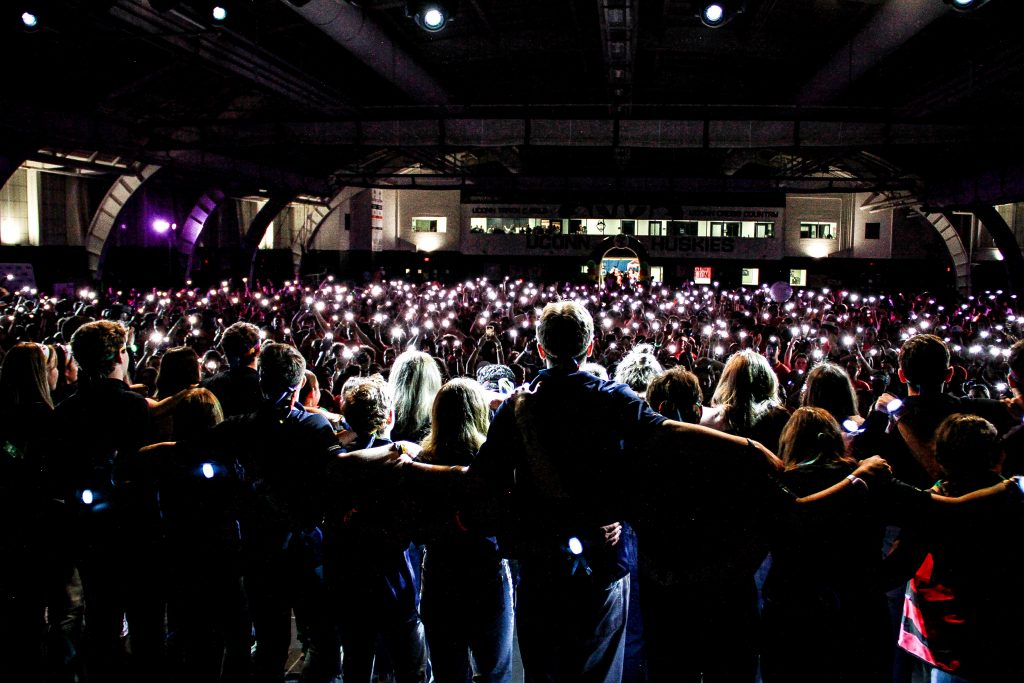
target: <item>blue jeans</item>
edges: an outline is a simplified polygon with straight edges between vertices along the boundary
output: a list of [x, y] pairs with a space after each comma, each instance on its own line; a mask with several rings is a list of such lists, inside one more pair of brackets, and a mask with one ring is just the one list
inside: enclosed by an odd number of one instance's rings
[[508, 563], [503, 560], [494, 575], [485, 582], [477, 578], [454, 585], [447, 581], [438, 582], [427, 566], [424, 572], [422, 611], [434, 677], [440, 683], [512, 683], [513, 631], [513, 592]]
[[946, 672], [936, 668], [931, 669], [930, 683], [970, 683], [969, 679], [959, 676], [955, 674]]
[[608, 584], [580, 581], [552, 580], [529, 576], [524, 570], [524, 577], [520, 582], [516, 607], [519, 641], [526, 683], [552, 683], [562, 681], [584, 683], [619, 683], [622, 679], [630, 585], [628, 575]]

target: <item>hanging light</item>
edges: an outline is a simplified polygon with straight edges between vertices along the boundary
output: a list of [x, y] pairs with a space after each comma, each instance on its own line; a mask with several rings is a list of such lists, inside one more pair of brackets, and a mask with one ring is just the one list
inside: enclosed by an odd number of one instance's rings
[[947, 4], [951, 5], [954, 10], [961, 12], [970, 12], [978, 9], [982, 6], [986, 4], [989, 0], [942, 0]]
[[455, 0], [408, 0], [406, 7], [406, 12], [420, 28], [428, 32], [438, 32], [443, 30], [448, 24], [457, 9]]

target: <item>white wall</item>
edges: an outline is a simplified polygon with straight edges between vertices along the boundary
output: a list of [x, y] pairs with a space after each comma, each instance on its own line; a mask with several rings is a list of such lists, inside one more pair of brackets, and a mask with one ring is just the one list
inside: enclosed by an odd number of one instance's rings
[[[890, 258], [892, 253], [893, 210], [888, 209], [872, 213], [859, 207], [870, 195], [866, 193], [860, 193], [855, 196], [854, 201], [853, 222], [853, 256], [857, 258], [874, 258], [883, 259]], [[865, 225], [868, 221], [880, 223], [880, 234], [878, 240], [865, 240]]]
[[[792, 257], [808, 257], [823, 258], [842, 251], [844, 243], [844, 236], [848, 235], [849, 226], [843, 224], [843, 197], [838, 195], [820, 195], [810, 196], [788, 195], [786, 202], [784, 237], [785, 243], [785, 255]], [[816, 222], [831, 222], [837, 224], [836, 239], [800, 239], [800, 222]]]
[[[397, 241], [392, 248], [405, 251], [456, 251], [460, 249], [461, 223], [461, 197], [459, 191], [423, 191], [406, 190], [393, 192], [397, 197], [394, 215], [397, 222], [392, 233], [397, 235]], [[412, 217], [445, 217], [447, 221], [446, 233], [413, 232], [412, 226]], [[388, 192], [385, 192], [385, 244], [387, 240], [389, 211]]]

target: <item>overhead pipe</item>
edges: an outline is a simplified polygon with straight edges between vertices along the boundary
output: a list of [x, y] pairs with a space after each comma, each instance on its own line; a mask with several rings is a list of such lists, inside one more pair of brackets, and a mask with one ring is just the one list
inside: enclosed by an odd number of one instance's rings
[[412, 99], [417, 104], [446, 105], [450, 99], [444, 88], [404, 50], [395, 43], [376, 22], [369, 17], [365, 10], [353, 6], [342, 0], [312, 0], [299, 6], [287, 0], [280, 0], [288, 7], [303, 17]]
[[828, 61], [803, 87], [796, 98], [800, 105], [823, 105], [834, 100], [855, 81], [890, 55], [934, 21], [949, 11], [949, 6], [936, 0], [888, 0], [872, 17], [864, 28], [835, 53]]

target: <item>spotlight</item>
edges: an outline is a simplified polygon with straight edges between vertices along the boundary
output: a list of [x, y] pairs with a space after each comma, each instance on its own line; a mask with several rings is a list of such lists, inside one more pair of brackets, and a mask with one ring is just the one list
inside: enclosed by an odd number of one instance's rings
[[166, 233], [171, 227], [170, 222], [164, 219], [157, 219], [152, 222], [152, 227], [156, 232], [161, 233]]
[[961, 12], [970, 12], [978, 9], [982, 6], [986, 4], [989, 0], [942, 0], [947, 4], [951, 5], [954, 10]]
[[702, 11], [702, 19], [705, 24], [709, 26], [715, 27], [723, 23], [725, 16], [725, 8], [720, 4], [716, 3], [712, 3], [705, 6]]
[[24, 11], [21, 15], [21, 21], [24, 28], [29, 29], [34, 29], [38, 27], [39, 22], [39, 18], [37, 14], [31, 11]]
[[702, 2], [699, 18], [704, 25], [710, 28], [718, 28], [724, 25], [730, 21], [736, 16], [745, 10], [745, 2], [742, 0], [721, 0], [717, 2]]
[[406, 13], [414, 19], [415, 23], [427, 32], [439, 32], [445, 28], [456, 11], [456, 2], [452, 0], [409, 0], [406, 5]]
[[222, 22], [226, 20], [228, 15], [227, 9], [221, 5], [216, 5], [211, 9], [211, 14], [213, 19], [218, 22]]

